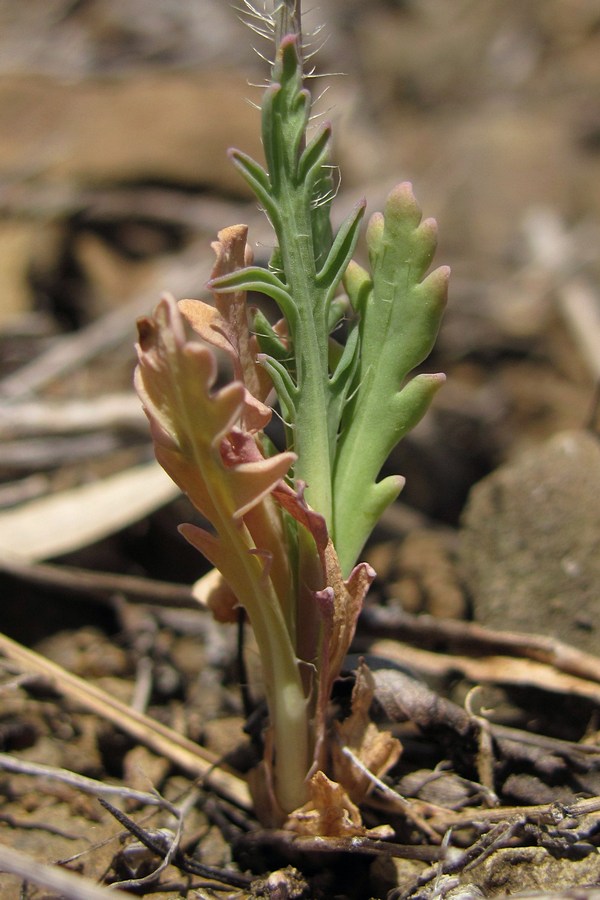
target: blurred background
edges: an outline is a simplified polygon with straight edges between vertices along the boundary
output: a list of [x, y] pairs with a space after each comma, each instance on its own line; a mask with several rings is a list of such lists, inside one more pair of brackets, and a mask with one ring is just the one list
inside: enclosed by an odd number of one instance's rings
[[[305, 13], [306, 31], [314, 32], [317, 110], [334, 121], [334, 156], [342, 174], [334, 215], [339, 218], [362, 195], [374, 212], [397, 181], [411, 180], [425, 215], [437, 217], [440, 233], [438, 263], [450, 264], [454, 272], [449, 309], [434, 357], [424, 368], [447, 371], [450, 379], [433, 412], [404, 444], [391, 464], [409, 478], [402, 500], [433, 519], [456, 525], [470, 486], [514, 452], [567, 427], [583, 427], [591, 418], [599, 367], [598, 304], [600, 217], [600, 3], [592, 0], [323, 0]], [[252, 47], [269, 56], [270, 47], [241, 23], [235, 5], [209, 0], [0, 0], [0, 485], [0, 504], [6, 513], [34, 500], [114, 475], [152, 457], [146, 427], [131, 390], [135, 317], [151, 309], [164, 289], [178, 296], [202, 296], [212, 260], [210, 242], [219, 228], [247, 220], [259, 261], [268, 259], [270, 232], [225, 153], [233, 145], [260, 157], [258, 101], [267, 66]], [[10, 518], [0, 544], [8, 552], [28, 542]], [[65, 547], [38, 545], [31, 535], [30, 558], [59, 557]], [[122, 565], [165, 571], [155, 553]], [[177, 511], [159, 531], [162, 544], [181, 519]], [[176, 581], [190, 577], [190, 567], [183, 564]], [[130, 512], [132, 522], [148, 510]]]

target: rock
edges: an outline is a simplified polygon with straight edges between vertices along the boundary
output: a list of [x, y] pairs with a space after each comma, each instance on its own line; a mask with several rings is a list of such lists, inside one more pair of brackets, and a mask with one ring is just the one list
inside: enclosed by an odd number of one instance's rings
[[465, 510], [460, 538], [460, 555], [464, 579], [473, 599], [475, 619], [492, 628], [550, 635], [590, 652], [600, 653], [600, 442], [591, 434], [581, 431], [559, 433], [544, 444], [526, 452], [522, 457], [498, 469], [473, 487]]
[[[415, 531], [408, 535], [399, 547], [396, 561], [399, 572], [399, 578], [389, 586], [390, 595], [399, 597], [405, 610], [416, 612], [425, 612], [433, 616], [449, 618], [464, 618], [466, 613], [466, 605], [463, 592], [457, 581], [455, 566], [448, 547], [448, 542], [442, 535], [422, 529]], [[417, 587], [422, 602], [418, 608], [406, 602]]]
[[[474, 885], [483, 890], [485, 897], [504, 896], [526, 892], [541, 892], [540, 897], [548, 892], [551, 897], [570, 896], [564, 892], [576, 886], [597, 884], [600, 873], [600, 859], [597, 853], [591, 853], [579, 859], [558, 855], [554, 856], [550, 851], [542, 847], [499, 848], [463, 873], [470, 888]], [[446, 894], [457, 897], [461, 894]]]

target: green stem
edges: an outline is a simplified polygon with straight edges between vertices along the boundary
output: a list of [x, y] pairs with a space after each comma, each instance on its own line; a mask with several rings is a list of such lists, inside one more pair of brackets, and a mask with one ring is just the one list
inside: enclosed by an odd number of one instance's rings
[[201, 472], [208, 491], [213, 509], [210, 513], [210, 519], [222, 542], [227, 548], [231, 564], [225, 567], [224, 574], [238, 599], [247, 611], [256, 639], [262, 665], [274, 744], [276, 781], [275, 788], [276, 797], [284, 812], [289, 813], [303, 804], [306, 799], [306, 776], [310, 765], [309, 710], [295, 651], [276, 592], [270, 580], [265, 574], [262, 560], [253, 552], [256, 548], [247, 527], [235, 520], [231, 498], [224, 489], [221, 468], [222, 464], [216, 451], [200, 453], [193, 448], [196, 465]]
[[261, 561], [251, 553], [252, 545], [247, 529], [220, 523], [226, 528], [228, 541], [232, 544], [239, 567], [238, 586], [234, 585], [247, 612], [258, 646], [263, 672], [274, 742], [276, 782], [275, 791], [280, 807], [288, 814], [306, 801], [306, 777], [310, 764], [308, 705], [296, 656], [280, 605], [270, 582], [264, 583]]
[[316, 278], [315, 261], [309, 208], [307, 204], [305, 190], [286, 184], [281, 201], [282, 210], [279, 246], [290, 292], [297, 308], [297, 320], [292, 337], [296, 356], [297, 395], [294, 435], [294, 448], [298, 458], [295, 469], [295, 476], [307, 484], [306, 495], [308, 501], [330, 524], [332, 515], [331, 472], [332, 449], [330, 445], [328, 406], [328, 336], [325, 295], [315, 287]]

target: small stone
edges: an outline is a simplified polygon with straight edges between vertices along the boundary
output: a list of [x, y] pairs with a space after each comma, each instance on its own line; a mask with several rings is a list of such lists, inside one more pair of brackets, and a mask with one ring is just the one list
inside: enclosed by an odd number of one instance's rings
[[207, 748], [212, 752], [222, 756], [235, 752], [244, 740], [243, 726], [244, 724], [243, 719], [237, 716], [229, 716], [210, 720], [205, 722], [203, 727], [204, 735], [204, 742]]
[[600, 653], [600, 440], [583, 430], [558, 433], [543, 445], [527, 451], [522, 457], [499, 468], [472, 489], [464, 514], [460, 542], [460, 553], [463, 576], [472, 597], [476, 621], [493, 628], [553, 636], [589, 652]]

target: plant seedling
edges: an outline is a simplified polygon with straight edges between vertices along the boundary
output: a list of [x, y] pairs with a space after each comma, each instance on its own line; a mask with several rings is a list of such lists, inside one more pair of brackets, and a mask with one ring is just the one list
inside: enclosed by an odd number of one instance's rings
[[[151, 318], [140, 319], [136, 386], [150, 422], [157, 459], [210, 525], [206, 529], [183, 524], [180, 531], [218, 570], [208, 601], [218, 619], [234, 621], [241, 606], [254, 630], [262, 665], [268, 711], [263, 762], [253, 780], [258, 815], [266, 822], [329, 833], [354, 833], [362, 827], [354, 804], [368, 788], [337, 748], [342, 740], [352, 744], [358, 759], [378, 776], [396, 760], [399, 746], [388, 734], [375, 736], [364, 709], [369, 690], [366, 670], [357, 682], [351, 718], [337, 727], [328, 712], [333, 684], [341, 671], [374, 570], [357, 560], [378, 519], [403, 488], [401, 476], [378, 477], [391, 450], [421, 418], [444, 379], [442, 374], [408, 376], [432, 350], [445, 303], [449, 270], [444, 266], [427, 275], [437, 241], [435, 221], [424, 220], [408, 183], [393, 188], [382, 212], [373, 214], [366, 230], [369, 270], [352, 261], [366, 204], [360, 202], [334, 234], [330, 217], [334, 192], [329, 153], [331, 125], [311, 125], [311, 98], [303, 69], [299, 5], [287, 1], [259, 20], [275, 35], [276, 55], [262, 104], [263, 166], [237, 149], [229, 154], [271, 222], [277, 244], [267, 269], [254, 266], [244, 225], [219, 231], [214, 268], [208, 285], [214, 301], [162, 299]], [[248, 290], [274, 299], [283, 317], [274, 324], [245, 302]], [[284, 422], [286, 447], [276, 450], [265, 435], [273, 404]], [[231, 378], [217, 388], [217, 350], [230, 358]], [[345, 343], [336, 337], [344, 322]]]

